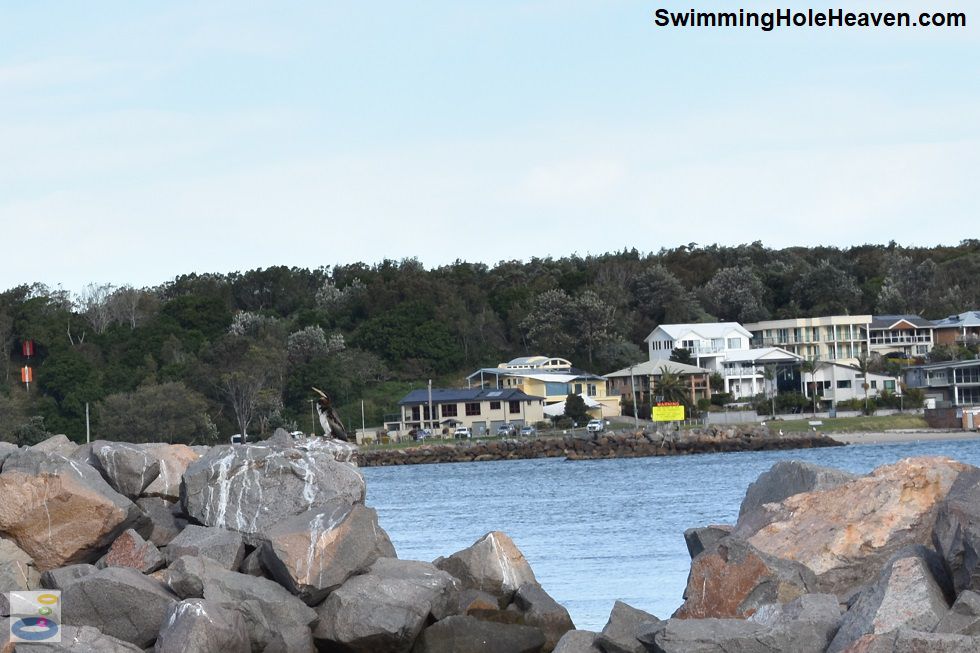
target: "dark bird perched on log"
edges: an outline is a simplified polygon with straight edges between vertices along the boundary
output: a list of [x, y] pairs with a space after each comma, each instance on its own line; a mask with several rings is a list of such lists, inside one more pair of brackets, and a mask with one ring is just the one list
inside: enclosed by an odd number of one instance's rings
[[350, 441], [347, 432], [343, 425], [339, 415], [334, 408], [330, 398], [326, 393], [314, 387], [312, 388], [320, 397], [317, 401], [316, 408], [319, 418], [320, 423], [327, 437], [331, 437], [343, 441]]

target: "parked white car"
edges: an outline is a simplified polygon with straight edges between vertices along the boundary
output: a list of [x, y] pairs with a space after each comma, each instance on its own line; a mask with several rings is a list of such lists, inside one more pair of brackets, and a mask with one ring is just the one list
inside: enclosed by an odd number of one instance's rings
[[604, 430], [605, 424], [603, 420], [599, 419], [593, 419], [588, 422], [587, 427], [587, 431], [593, 433], [598, 433]]
[[462, 426], [455, 428], [454, 435], [455, 438], [471, 438], [472, 436], [471, 430], [468, 427]]

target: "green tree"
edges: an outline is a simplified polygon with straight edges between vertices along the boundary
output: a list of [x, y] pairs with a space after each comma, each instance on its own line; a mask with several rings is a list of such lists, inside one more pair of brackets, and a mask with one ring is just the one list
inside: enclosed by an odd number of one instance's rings
[[574, 349], [574, 342], [571, 326], [572, 301], [566, 292], [560, 289], [552, 289], [544, 292], [535, 297], [525, 318], [521, 321], [520, 326], [524, 332], [528, 345], [542, 355], [561, 355]]
[[659, 401], [670, 402], [677, 402], [683, 404], [689, 409], [692, 407], [689, 384], [685, 380], [684, 376], [679, 372], [666, 366], [661, 369], [661, 374], [653, 380], [651, 392]]
[[584, 399], [579, 394], [570, 393], [566, 398], [564, 416], [581, 425], [585, 423], [590, 419]]
[[592, 291], [585, 291], [572, 302], [570, 319], [574, 334], [585, 349], [590, 370], [594, 363], [594, 354], [595, 350], [613, 339], [615, 325], [613, 309], [596, 293]]
[[695, 361], [691, 353], [688, 349], [679, 347], [672, 350], [669, 359], [671, 361], [686, 365], [694, 365]]
[[161, 442], [188, 444], [214, 444], [208, 418], [208, 402], [202, 395], [188, 388], [181, 382], [169, 382], [164, 384], [143, 386], [130, 393], [118, 393], [107, 396], [98, 406], [98, 434], [100, 438], [116, 441], [141, 442]]
[[735, 321], [743, 323], [755, 322], [769, 317], [769, 312], [765, 304], [765, 288], [752, 267], [742, 266], [724, 268], [718, 271], [705, 286], [703, 294], [707, 308], [722, 321]]
[[864, 391], [864, 414], [871, 414], [870, 410], [869, 393], [869, 386], [870, 388], [868, 377], [871, 367], [871, 362], [867, 353], [863, 352], [857, 357], [857, 366], [863, 378], [862, 387]]

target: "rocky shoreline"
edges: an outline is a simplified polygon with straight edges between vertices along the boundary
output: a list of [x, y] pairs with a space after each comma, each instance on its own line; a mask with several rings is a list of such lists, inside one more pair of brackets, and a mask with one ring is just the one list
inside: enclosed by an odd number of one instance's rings
[[580, 433], [571, 435], [496, 440], [466, 441], [450, 444], [423, 445], [400, 449], [361, 449], [356, 460], [361, 467], [531, 459], [555, 457], [576, 460], [682, 455], [743, 451], [778, 450], [838, 446], [844, 444], [820, 433], [780, 434], [763, 425], [714, 427], [664, 433], [643, 431], [629, 432]]
[[430, 562], [400, 560], [373, 510], [364, 504], [366, 487], [355, 463], [356, 447], [336, 441], [294, 441], [283, 431], [260, 445], [212, 447], [101, 442], [78, 446], [62, 435], [28, 449], [0, 443], [0, 591], [60, 590], [61, 641], [10, 642], [9, 628], [23, 626], [3, 594], [0, 652], [155, 653], [474, 652], [642, 653], [735, 652], [871, 653], [980, 650], [980, 469], [945, 458], [907, 459], [860, 476], [796, 461], [779, 462], [748, 488], [736, 524], [699, 526], [684, 533], [692, 559], [683, 605], [666, 620], [617, 601], [602, 632], [575, 630], [567, 611], [542, 589], [516, 544], [505, 533], [489, 532], [468, 548]]

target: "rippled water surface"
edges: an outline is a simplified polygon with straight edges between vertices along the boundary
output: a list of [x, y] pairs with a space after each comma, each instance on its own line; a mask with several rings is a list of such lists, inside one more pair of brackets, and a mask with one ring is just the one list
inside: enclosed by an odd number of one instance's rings
[[680, 604], [690, 563], [682, 533], [688, 527], [717, 523], [734, 523], [745, 488], [776, 461], [795, 458], [861, 473], [908, 456], [945, 455], [980, 467], [980, 441], [943, 441], [851, 446], [823, 449], [572, 462], [558, 459], [427, 465], [363, 469], [368, 488], [368, 504], [378, 510], [381, 525], [389, 534], [401, 559], [431, 560], [467, 547], [490, 530], [507, 532], [526, 556], [543, 588], [568, 609], [577, 628], [601, 630], [616, 598], [666, 619]]

